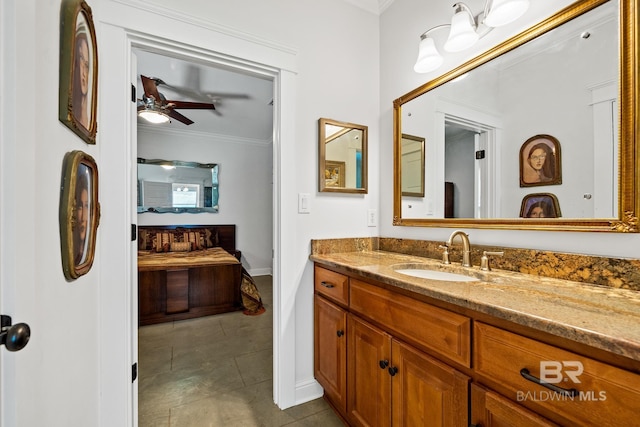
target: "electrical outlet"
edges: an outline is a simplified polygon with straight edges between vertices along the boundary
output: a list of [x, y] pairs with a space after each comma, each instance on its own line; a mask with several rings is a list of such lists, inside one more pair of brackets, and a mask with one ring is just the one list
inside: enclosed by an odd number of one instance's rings
[[367, 226], [372, 227], [378, 226], [377, 225], [378, 221], [377, 216], [377, 210], [375, 209], [369, 209], [367, 213]]

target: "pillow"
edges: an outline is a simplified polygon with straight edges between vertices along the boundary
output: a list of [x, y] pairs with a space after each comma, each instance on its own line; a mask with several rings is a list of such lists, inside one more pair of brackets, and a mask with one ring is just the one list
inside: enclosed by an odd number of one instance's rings
[[174, 242], [174, 237], [173, 233], [165, 232], [161, 232], [163, 233], [158, 232], [155, 239], [154, 250], [157, 252], [169, 252], [171, 244]]
[[183, 237], [183, 242], [187, 242], [191, 245], [191, 250], [197, 250], [205, 248], [204, 241], [199, 230], [195, 230], [197, 231], [192, 231], [184, 232]]
[[149, 231], [141, 229], [139, 229], [138, 244], [139, 249], [144, 250], [149, 250], [153, 248], [153, 244], [152, 233]]
[[178, 242], [174, 241], [174, 242], [170, 244], [170, 251], [173, 252], [187, 252], [191, 250], [192, 246], [191, 242]]

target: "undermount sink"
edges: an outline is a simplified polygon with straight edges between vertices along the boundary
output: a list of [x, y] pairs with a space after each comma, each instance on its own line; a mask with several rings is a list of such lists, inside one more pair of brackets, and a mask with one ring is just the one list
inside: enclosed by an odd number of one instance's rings
[[395, 272], [409, 276], [433, 280], [457, 282], [468, 282], [481, 281], [478, 278], [461, 274], [453, 273], [445, 271], [431, 269], [427, 267], [418, 266], [414, 267], [404, 265], [394, 269]]

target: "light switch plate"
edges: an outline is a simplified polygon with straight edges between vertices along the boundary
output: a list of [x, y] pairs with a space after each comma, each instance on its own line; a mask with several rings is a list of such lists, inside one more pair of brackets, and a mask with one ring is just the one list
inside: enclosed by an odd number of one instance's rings
[[307, 214], [311, 212], [310, 207], [310, 194], [308, 193], [299, 193], [298, 196], [298, 213], [303, 214]]

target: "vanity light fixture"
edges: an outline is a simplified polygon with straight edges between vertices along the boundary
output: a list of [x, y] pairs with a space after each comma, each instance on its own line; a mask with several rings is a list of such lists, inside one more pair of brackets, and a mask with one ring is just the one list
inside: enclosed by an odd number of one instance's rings
[[464, 3], [455, 3], [455, 12], [451, 22], [451, 29], [447, 40], [444, 45], [444, 49], [449, 52], [457, 52], [465, 50], [473, 45], [479, 40], [480, 36], [476, 31], [477, 27], [475, 20], [471, 11]]
[[466, 4], [459, 2], [453, 5], [454, 13], [451, 24], [444, 24], [433, 27], [421, 34], [420, 39], [418, 58], [414, 66], [414, 72], [423, 73], [435, 70], [445, 61], [435, 45], [433, 38], [429, 37], [429, 33], [442, 28], [449, 27], [450, 31], [447, 39], [443, 47], [447, 52], [459, 52], [467, 49], [474, 45], [479, 39], [485, 35], [494, 27], [502, 26], [514, 21], [525, 13], [529, 6], [529, 0], [486, 0], [483, 12], [476, 16]]

